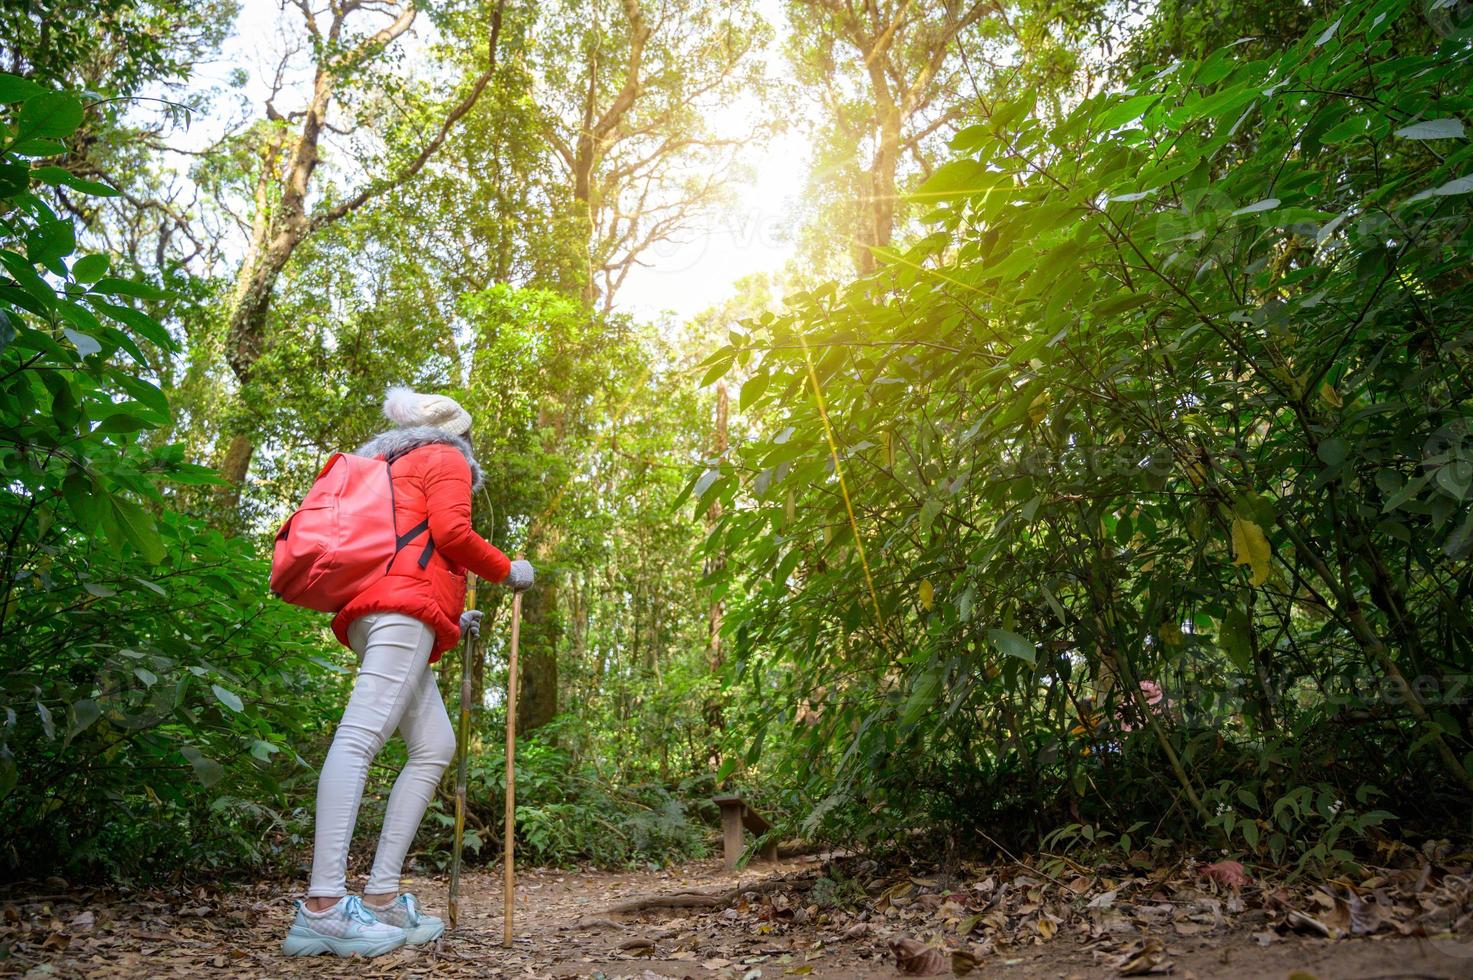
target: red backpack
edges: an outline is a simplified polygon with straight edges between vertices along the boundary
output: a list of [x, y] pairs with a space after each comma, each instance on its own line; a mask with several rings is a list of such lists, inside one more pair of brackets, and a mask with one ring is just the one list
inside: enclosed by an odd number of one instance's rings
[[285, 521], [275, 539], [270, 582], [271, 591], [287, 602], [322, 612], [336, 612], [385, 575], [398, 551], [429, 528], [427, 518], [401, 536], [396, 533], [391, 464], [381, 456], [369, 458], [340, 453], [330, 456], [299, 508]]

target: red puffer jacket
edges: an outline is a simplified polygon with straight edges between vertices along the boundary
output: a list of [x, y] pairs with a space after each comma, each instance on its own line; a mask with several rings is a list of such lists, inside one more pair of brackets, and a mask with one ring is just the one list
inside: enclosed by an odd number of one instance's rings
[[[434, 429], [400, 429], [385, 433], [357, 451], [357, 455], [383, 455], [391, 461], [396, 531], [406, 541], [389, 567], [388, 574], [350, 602], [334, 617], [334, 634], [346, 647], [348, 628], [357, 619], [369, 613], [390, 611], [407, 614], [430, 625], [437, 634], [429, 662], [433, 663], [460, 639], [459, 619], [464, 608], [467, 569], [492, 582], [503, 581], [511, 570], [507, 556], [478, 535], [471, 526], [472, 489], [479, 484], [479, 471], [464, 440]], [[420, 529], [411, 539], [407, 532]]]

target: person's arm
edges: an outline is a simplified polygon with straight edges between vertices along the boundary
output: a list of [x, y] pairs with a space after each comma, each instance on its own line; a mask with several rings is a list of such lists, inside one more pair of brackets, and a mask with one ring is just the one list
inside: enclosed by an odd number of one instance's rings
[[436, 453], [436, 458], [427, 469], [425, 490], [428, 510], [429, 530], [434, 542], [434, 547], [448, 559], [491, 582], [500, 582], [508, 576], [511, 563], [507, 556], [476, 533], [471, 525], [471, 501], [472, 489], [470, 468], [462, 454], [450, 447]]

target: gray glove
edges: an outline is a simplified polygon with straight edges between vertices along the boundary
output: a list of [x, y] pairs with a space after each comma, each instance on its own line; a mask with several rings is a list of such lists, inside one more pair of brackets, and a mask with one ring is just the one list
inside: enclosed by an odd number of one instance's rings
[[530, 562], [525, 560], [515, 560], [511, 564], [509, 573], [503, 584], [516, 592], [524, 592], [532, 586], [534, 579], [534, 570]]
[[479, 637], [483, 615], [481, 610], [468, 610], [463, 613], [460, 619], [460, 626], [462, 634], [474, 639]]

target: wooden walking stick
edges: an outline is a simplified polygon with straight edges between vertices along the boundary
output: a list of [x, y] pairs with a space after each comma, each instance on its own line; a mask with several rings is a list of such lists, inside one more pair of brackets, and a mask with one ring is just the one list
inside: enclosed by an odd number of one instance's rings
[[[456, 744], [457, 764], [453, 845], [447, 906], [449, 923], [452, 929], [456, 926], [458, 918], [458, 896], [461, 865], [467, 791], [468, 751], [473, 670], [472, 665], [476, 642], [474, 638], [465, 635], [462, 642], [462, 673], [459, 717]], [[468, 573], [466, 610], [475, 609], [477, 592], [477, 578], [474, 573]]]
[[[522, 595], [520, 590], [513, 594], [508, 669], [506, 744], [504, 858], [504, 924], [503, 947], [513, 946], [514, 888], [515, 774], [514, 770], [518, 682], [518, 656]], [[524, 560], [524, 553], [518, 551], [517, 560]]]

